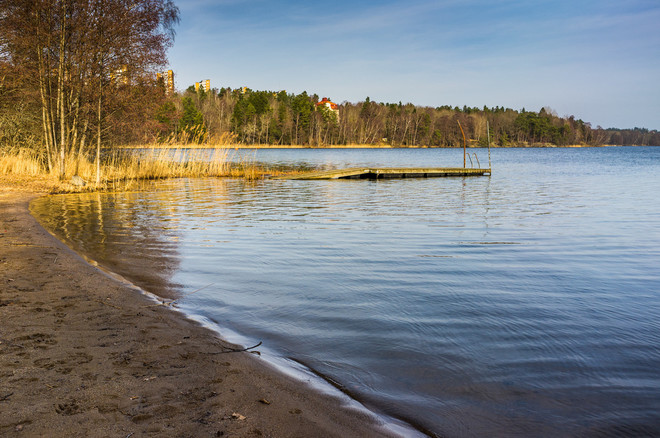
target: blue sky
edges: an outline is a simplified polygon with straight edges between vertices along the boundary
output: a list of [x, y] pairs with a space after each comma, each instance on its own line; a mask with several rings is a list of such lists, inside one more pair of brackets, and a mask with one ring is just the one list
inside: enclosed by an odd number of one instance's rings
[[258, 90], [318, 93], [338, 103], [363, 101], [368, 95], [373, 101], [410, 103], [427, 106], [501, 106], [539, 111], [542, 107], [552, 107], [560, 116], [569, 115], [605, 127], [660, 129], [660, 0], [528, 0], [427, 0], [387, 1], [177, 0], [182, 15], [175, 43], [169, 53], [170, 66], [175, 72], [177, 89], [183, 89], [199, 80], [210, 79], [213, 88], [246, 86]]

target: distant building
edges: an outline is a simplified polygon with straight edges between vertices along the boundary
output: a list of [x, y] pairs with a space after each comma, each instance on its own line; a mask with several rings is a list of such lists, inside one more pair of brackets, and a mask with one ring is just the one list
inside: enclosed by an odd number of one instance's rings
[[200, 89], [208, 93], [211, 89], [210, 84], [210, 79], [207, 79], [201, 82], [195, 82], [195, 91], [199, 93]]
[[322, 106], [324, 106], [330, 110], [338, 112], [339, 108], [337, 104], [330, 101], [327, 97], [323, 97], [321, 101], [317, 103], [317, 107]]
[[167, 81], [165, 81], [165, 93], [168, 94], [174, 94], [174, 72], [171, 70], [167, 70]]
[[322, 97], [324, 98], [319, 102], [316, 105], [317, 108], [323, 108], [327, 111], [329, 111], [335, 116], [336, 120], [336, 122], [339, 122], [339, 106], [335, 103], [331, 101], [326, 97]]
[[168, 94], [174, 94], [175, 89], [174, 80], [174, 75], [173, 70], [169, 70], [167, 71], [166, 92]]
[[175, 94], [174, 93], [174, 74], [172, 70], [168, 70], [167, 72], [163, 73], [157, 73], [157, 81], [163, 81], [163, 74], [167, 75], [164, 81], [165, 91], [167, 95]]
[[121, 67], [110, 74], [111, 79], [115, 84], [128, 85], [129, 81], [128, 72], [128, 66], [124, 64]]

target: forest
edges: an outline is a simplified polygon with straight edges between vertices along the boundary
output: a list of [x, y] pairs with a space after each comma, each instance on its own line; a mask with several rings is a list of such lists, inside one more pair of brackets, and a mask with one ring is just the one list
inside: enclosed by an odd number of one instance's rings
[[538, 112], [500, 107], [490, 108], [453, 107], [449, 106], [429, 107], [416, 106], [410, 103], [382, 103], [371, 101], [369, 97], [358, 103], [342, 102], [334, 112], [323, 104], [317, 94], [258, 91], [225, 88], [206, 91], [191, 86], [185, 92], [176, 95], [160, 107], [157, 119], [162, 124], [161, 139], [176, 132], [187, 131], [204, 132], [197, 140], [215, 143], [219, 139], [230, 138], [239, 143], [250, 144], [326, 146], [331, 145], [387, 145], [397, 147], [458, 147], [463, 145], [462, 128], [469, 146], [486, 146], [490, 137], [491, 145], [503, 147], [591, 145], [660, 145], [660, 132], [643, 129], [606, 129], [596, 127], [573, 116], [559, 117], [551, 108], [542, 108]]

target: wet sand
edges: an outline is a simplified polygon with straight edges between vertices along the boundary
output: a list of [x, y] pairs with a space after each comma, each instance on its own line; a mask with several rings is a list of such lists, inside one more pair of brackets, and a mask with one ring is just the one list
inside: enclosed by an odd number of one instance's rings
[[182, 436], [351, 437], [395, 436], [370, 415], [345, 405], [340, 399], [319, 393], [304, 383], [279, 373], [253, 353], [231, 351], [241, 347], [224, 342], [216, 334], [163, 305], [156, 305], [137, 289], [116, 280], [90, 265], [43, 229], [29, 213], [28, 202], [39, 194], [3, 187], [0, 180], [0, 436], [93, 436], [97, 437]]

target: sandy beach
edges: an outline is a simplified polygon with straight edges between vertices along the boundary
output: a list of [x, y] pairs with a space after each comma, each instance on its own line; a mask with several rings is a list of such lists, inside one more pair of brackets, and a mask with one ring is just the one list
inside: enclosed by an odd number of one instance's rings
[[156, 304], [135, 288], [114, 279], [89, 264], [42, 228], [29, 213], [29, 202], [41, 193], [3, 186], [0, 180], [0, 375], [0, 436], [68, 436], [122, 437], [153, 436], [202, 437], [206, 436], [329, 437], [395, 436], [372, 416], [344, 404], [340, 399], [319, 393], [304, 383], [279, 373], [257, 355], [233, 350], [243, 348], [223, 341], [218, 335], [165, 306]]

